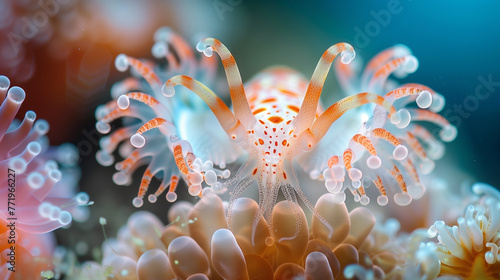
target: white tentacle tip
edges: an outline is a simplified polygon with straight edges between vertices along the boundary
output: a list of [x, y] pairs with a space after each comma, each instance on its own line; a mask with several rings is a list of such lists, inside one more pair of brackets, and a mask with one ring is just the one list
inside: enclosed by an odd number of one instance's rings
[[355, 52], [354, 50], [350, 51], [351, 50], [341, 51], [341, 62], [344, 64], [349, 64], [355, 57]]
[[458, 132], [456, 127], [450, 124], [444, 126], [442, 130], [439, 133], [441, 139], [445, 142], [449, 142], [453, 141], [456, 137]]
[[120, 109], [124, 110], [128, 108], [130, 105], [130, 101], [129, 97], [125, 95], [121, 95], [117, 100], [117, 105]]
[[408, 154], [408, 149], [403, 145], [397, 145], [394, 150], [393, 153], [393, 155], [395, 159], [400, 161], [406, 158]]
[[137, 133], [130, 137], [130, 143], [136, 148], [142, 148], [145, 144], [146, 142], [145, 137], [138, 133]]
[[163, 95], [167, 97], [171, 97], [175, 95], [175, 91], [174, 87], [170, 86], [171, 85], [164, 84], [163, 88], [162, 86], [162, 91]]
[[423, 91], [421, 91], [416, 99], [416, 102], [419, 107], [423, 109], [429, 108], [431, 106], [432, 102], [432, 96], [430, 92], [425, 90]]
[[407, 55], [405, 60], [402, 66], [403, 70], [407, 73], [414, 73], [418, 68], [419, 64], [417, 58], [411, 55]]
[[127, 56], [124, 54], [120, 54], [116, 57], [115, 62], [115, 66], [118, 71], [123, 72], [127, 70], [129, 65]]
[[379, 157], [375, 155], [371, 155], [367, 160], [367, 166], [371, 169], [378, 169], [381, 165], [381, 161], [380, 157]]
[[203, 43], [203, 41], [201, 41], [196, 45], [196, 49], [200, 52], [203, 52], [204, 55], [208, 57], [211, 57], [213, 54], [213, 48], [210, 46]]

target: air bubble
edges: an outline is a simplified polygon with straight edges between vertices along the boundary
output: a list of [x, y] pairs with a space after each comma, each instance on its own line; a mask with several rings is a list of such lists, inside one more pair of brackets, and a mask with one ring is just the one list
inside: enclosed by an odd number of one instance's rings
[[125, 54], [121, 54], [117, 56], [115, 60], [115, 66], [118, 71], [123, 72], [127, 70], [129, 65], [127, 56]]
[[145, 145], [146, 141], [145, 137], [138, 133], [135, 133], [130, 139], [130, 143], [136, 148], [141, 148]]
[[419, 107], [423, 109], [429, 108], [431, 106], [432, 102], [432, 97], [431, 92], [423, 90], [425, 91], [421, 91], [416, 99], [416, 102]]
[[117, 100], [117, 105], [120, 109], [124, 110], [128, 108], [130, 104], [130, 100], [128, 96], [124, 95], [121, 95]]

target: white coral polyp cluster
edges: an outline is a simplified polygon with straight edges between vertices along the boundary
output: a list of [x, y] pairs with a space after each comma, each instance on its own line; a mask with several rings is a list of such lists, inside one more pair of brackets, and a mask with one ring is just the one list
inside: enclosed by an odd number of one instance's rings
[[498, 279], [500, 276], [500, 256], [498, 248], [500, 244], [500, 192], [494, 188], [488, 185], [478, 183], [473, 186], [473, 192], [480, 197], [465, 209], [465, 214], [457, 219], [457, 225], [452, 226], [448, 226], [442, 221], [436, 221], [428, 230], [429, 237], [433, 237], [437, 236], [439, 242], [437, 248], [436, 254], [441, 262], [441, 275], [455, 275], [470, 279]]

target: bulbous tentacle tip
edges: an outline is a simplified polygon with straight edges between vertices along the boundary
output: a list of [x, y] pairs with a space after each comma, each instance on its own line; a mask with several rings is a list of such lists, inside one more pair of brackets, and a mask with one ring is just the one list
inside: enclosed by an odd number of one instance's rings
[[355, 58], [356, 54], [354, 50], [354, 49], [350, 50], [346, 50], [341, 52], [341, 61], [343, 64], [347, 64], [351, 63], [354, 58]]
[[129, 64], [127, 56], [124, 54], [120, 54], [116, 57], [115, 62], [115, 66], [118, 71], [123, 72], [127, 70], [129, 66]]
[[155, 32], [153, 36], [155, 42], [159, 41], [163, 41], [168, 39], [168, 37], [172, 32], [171, 28], [166, 26], [165, 26], [158, 28]]
[[441, 111], [444, 107], [446, 102], [444, 97], [440, 94], [438, 93], [434, 93], [431, 106], [429, 108], [430, 111], [437, 113]]
[[99, 150], [96, 154], [96, 158], [97, 162], [103, 166], [109, 166], [113, 164], [114, 162], [114, 156], [102, 150]]
[[150, 194], [148, 197], [148, 201], [151, 203], [155, 203], [157, 200], [157, 196], [153, 195], [155, 194]]
[[400, 118], [400, 122], [394, 125], [397, 127], [401, 129], [405, 128], [410, 124], [411, 120], [411, 116], [410, 112], [406, 109], [401, 109], [396, 113], [398, 114]]
[[393, 152], [392, 151], [392, 156], [397, 160], [401, 160], [405, 159], [408, 155], [408, 148], [407, 148], [403, 145], [397, 145]]
[[108, 134], [110, 132], [111, 128], [109, 124], [103, 121], [98, 121], [95, 126], [99, 133], [104, 134]]
[[432, 101], [432, 96], [430, 92], [425, 90], [423, 91], [421, 91], [416, 99], [416, 102], [419, 107], [423, 109], [429, 108], [431, 106], [433, 99]]
[[381, 165], [381, 161], [380, 157], [379, 157], [375, 155], [371, 155], [367, 160], [367, 166], [371, 169], [378, 169]]
[[130, 105], [130, 101], [129, 97], [124, 94], [117, 99], [117, 105], [120, 109], [124, 110], [128, 108]]
[[158, 59], [165, 57], [168, 53], [169, 51], [168, 46], [165, 42], [161, 41], [157, 41], [152, 47], [151, 52], [154, 57]]
[[402, 206], [406, 206], [410, 204], [412, 200], [412, 197], [407, 193], [398, 193], [394, 195], [394, 200], [397, 205]]
[[25, 172], [28, 164], [25, 159], [24, 159], [20, 157], [16, 157], [11, 159], [10, 158], [8, 165], [9, 168], [16, 171], [16, 173], [17, 173], [21, 174]]
[[388, 197], [385, 195], [381, 195], [377, 197], [377, 201], [378, 205], [383, 206], [387, 205], [388, 203]]
[[210, 44], [207, 44], [206, 39], [203, 39], [199, 41], [196, 46], [197, 51], [202, 52], [205, 56], [210, 57], [213, 55], [213, 49]]
[[175, 95], [175, 90], [173, 86], [167, 83], [170, 83], [167, 81], [168, 82], [164, 84], [162, 88], [162, 94], [167, 97], [171, 97]]
[[417, 70], [419, 65], [418, 60], [417, 58], [412, 55], [408, 55], [402, 65], [402, 69], [407, 73], [413, 73]]
[[177, 194], [174, 192], [168, 192], [166, 195], [166, 200], [171, 203], [175, 202], [177, 199]]
[[453, 141], [456, 137], [458, 133], [457, 128], [454, 126], [450, 124], [445, 126], [444, 126], [440, 132], [439, 133], [441, 139], [445, 142], [449, 142]]
[[139, 197], [135, 197], [132, 202], [133, 206], [137, 208], [138, 208], [142, 207], [143, 203], [143, 199]]
[[130, 137], [130, 143], [136, 148], [141, 148], [145, 146], [146, 140], [144, 136], [138, 133], [137, 133]]
[[6, 76], [2, 75], [0, 75], [0, 91], [6, 92], [5, 91], [8, 89], [10, 85], [10, 81]]
[[425, 191], [426, 190], [424, 185], [420, 183], [416, 183], [414, 184], [408, 185], [408, 192], [410, 196], [414, 199], [418, 199], [422, 197], [424, 195]]
[[26, 95], [25, 91], [21, 88], [17, 86], [14, 86], [9, 89], [7, 94], [7, 98], [11, 101], [15, 103], [19, 104], [23, 102], [26, 96]]

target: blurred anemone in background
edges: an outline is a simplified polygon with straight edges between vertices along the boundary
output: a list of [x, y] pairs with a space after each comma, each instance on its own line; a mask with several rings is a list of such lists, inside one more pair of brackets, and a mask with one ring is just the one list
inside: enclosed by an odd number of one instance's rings
[[[6, 239], [14, 235], [16, 244], [18, 265], [27, 264], [20, 273], [25, 277], [24, 273], [37, 273], [36, 267], [48, 268], [42, 264], [50, 263], [51, 252], [55, 243], [50, 232], [61, 227], [68, 227], [73, 220], [84, 221], [88, 218], [89, 213], [87, 207], [77, 207], [89, 203], [88, 194], [84, 192], [76, 193], [80, 175], [76, 164], [79, 158], [73, 145], [67, 144], [56, 147], [50, 147], [46, 135], [50, 125], [44, 120], [36, 120], [36, 114], [32, 111], [27, 111], [22, 122], [14, 118], [20, 108], [26, 96], [24, 90], [18, 86], [10, 87], [10, 80], [4, 76], [0, 76], [0, 98], [2, 102], [0, 109], [0, 173], [5, 174], [0, 177], [0, 182], [4, 187], [0, 188], [1, 197], [0, 204], [1, 209], [0, 216], [2, 227], [1, 235]], [[9, 276], [7, 258], [1, 258], [2, 273]], [[10, 247], [8, 242], [2, 242], [2, 250]], [[40, 264], [29, 261], [41, 258]], [[24, 249], [28, 254], [19, 253]], [[35, 270], [26, 269], [32, 266]]]

